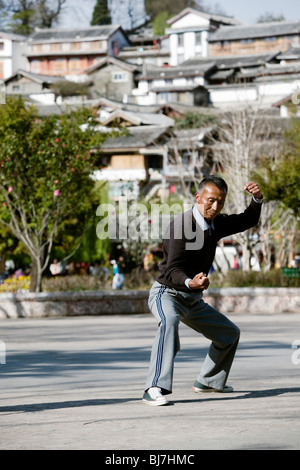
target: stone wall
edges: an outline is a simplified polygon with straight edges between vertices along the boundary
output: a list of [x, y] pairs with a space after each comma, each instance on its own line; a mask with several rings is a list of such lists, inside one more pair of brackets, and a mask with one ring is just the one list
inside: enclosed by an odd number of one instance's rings
[[[75, 316], [88, 315], [135, 314], [149, 313], [147, 302], [148, 298], [148, 291], [103, 291], [99, 292], [85, 291], [74, 292], [38, 293], [0, 294], [0, 319], [10, 318]], [[210, 289], [205, 293], [204, 300], [223, 313], [265, 313], [269, 314], [284, 313], [300, 313], [300, 288], [225, 288], [223, 289]]]

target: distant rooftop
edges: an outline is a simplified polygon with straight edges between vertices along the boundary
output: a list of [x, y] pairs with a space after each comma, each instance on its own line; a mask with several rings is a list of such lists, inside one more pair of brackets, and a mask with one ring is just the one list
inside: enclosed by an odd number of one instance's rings
[[163, 78], [161, 79], [179, 78], [182, 76], [203, 76], [215, 66], [215, 62], [213, 57], [209, 58], [209, 60], [199, 61], [191, 64], [187, 61], [183, 64], [177, 66], [157, 67], [149, 67], [145, 68], [142, 74], [137, 79], [142, 79], [146, 78], [148, 79]]
[[29, 36], [29, 41], [35, 42], [44, 41], [58, 40], [81, 39], [97, 38], [101, 39], [107, 38], [118, 29], [120, 28], [120, 25], [104, 25], [102, 26], [94, 26], [83, 28], [68, 28], [56, 29], [52, 28], [46, 29], [41, 29], [36, 31]]
[[174, 23], [187, 14], [191, 13], [215, 22], [223, 24], [232, 25], [240, 25], [242, 22], [232, 17], [221, 15], [207, 13], [193, 8], [185, 8], [185, 9], [180, 12], [180, 13], [168, 20], [168, 24], [172, 25]]
[[[210, 62], [214, 62], [216, 66], [220, 69], [225, 69], [233, 67], [248, 67], [257, 65], [261, 65], [272, 60], [274, 60], [279, 53], [279, 51], [274, 51], [272, 52], [256, 54], [227, 56], [210, 56]], [[209, 58], [191, 58], [181, 64], [182, 66], [187, 67], [206, 67]]]
[[293, 45], [286, 51], [281, 53], [278, 57], [279, 60], [299, 60], [300, 58], [300, 45]]
[[259, 23], [254, 25], [224, 26], [221, 27], [210, 35], [209, 40], [211, 42], [227, 40], [236, 40], [252, 38], [269, 37], [275, 36], [292, 35], [300, 35], [300, 21], [297, 22], [281, 22], [263, 23]]

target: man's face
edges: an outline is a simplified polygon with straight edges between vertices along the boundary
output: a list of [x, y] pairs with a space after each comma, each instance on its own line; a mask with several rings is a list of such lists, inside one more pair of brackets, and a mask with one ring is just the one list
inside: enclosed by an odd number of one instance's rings
[[204, 188], [201, 193], [196, 193], [195, 198], [196, 196], [196, 201], [198, 209], [201, 214], [208, 222], [213, 220], [220, 213], [223, 208], [225, 201], [226, 197], [226, 193], [215, 186], [211, 184], [207, 184]]

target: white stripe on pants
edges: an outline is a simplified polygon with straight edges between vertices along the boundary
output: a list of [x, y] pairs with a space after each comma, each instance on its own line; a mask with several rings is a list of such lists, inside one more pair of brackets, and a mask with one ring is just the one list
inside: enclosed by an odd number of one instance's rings
[[145, 390], [153, 386], [161, 387], [165, 394], [172, 392], [174, 361], [176, 355], [180, 348], [179, 334], [178, 330], [180, 321], [206, 337], [212, 342], [197, 380], [202, 384], [221, 390], [225, 385], [235, 354], [239, 339], [240, 332], [237, 326], [225, 316], [203, 301], [201, 291], [194, 290], [190, 292], [176, 291], [155, 281], [150, 291], [149, 298], [149, 307], [158, 324], [158, 329], [152, 348], [149, 370]]

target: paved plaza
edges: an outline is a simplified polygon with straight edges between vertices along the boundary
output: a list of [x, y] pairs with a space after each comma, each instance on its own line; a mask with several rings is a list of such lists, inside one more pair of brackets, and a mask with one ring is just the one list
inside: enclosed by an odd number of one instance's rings
[[24, 450], [35, 449], [97, 449], [109, 452], [142, 450], [157, 451], [177, 451], [258, 449], [271, 450], [295, 450], [300, 448], [300, 351], [292, 347], [300, 339], [300, 314], [258, 315], [245, 313], [228, 315], [241, 329], [241, 340], [228, 383], [236, 388], [233, 394], [196, 394], [192, 392], [192, 386], [208, 349], [209, 341], [181, 324], [181, 349], [175, 361], [174, 387], [170, 405], [163, 407], [151, 407], [142, 403], [141, 399], [150, 356], [150, 351], [156, 328], [154, 320], [150, 314], [138, 315], [70, 317], [33, 319], [9, 319], [0, 321], [0, 339], [5, 347], [6, 364], [0, 364], [0, 449]]

